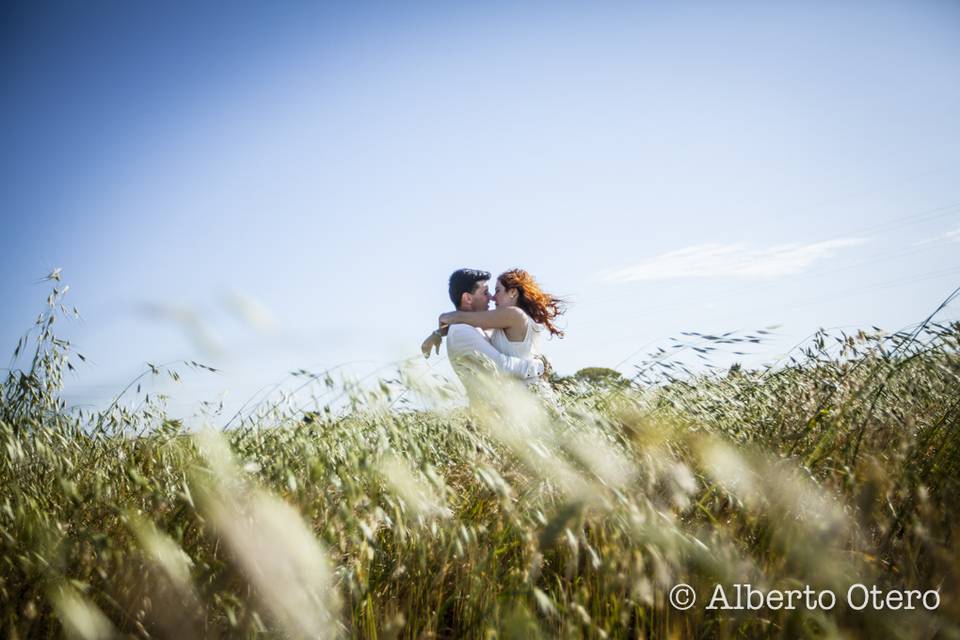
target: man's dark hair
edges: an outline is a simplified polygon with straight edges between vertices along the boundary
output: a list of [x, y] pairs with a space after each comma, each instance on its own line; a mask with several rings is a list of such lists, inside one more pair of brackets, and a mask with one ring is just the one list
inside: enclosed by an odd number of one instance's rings
[[459, 269], [452, 273], [449, 280], [449, 296], [455, 308], [459, 310], [462, 296], [463, 293], [473, 293], [478, 282], [492, 279], [490, 272], [472, 269]]

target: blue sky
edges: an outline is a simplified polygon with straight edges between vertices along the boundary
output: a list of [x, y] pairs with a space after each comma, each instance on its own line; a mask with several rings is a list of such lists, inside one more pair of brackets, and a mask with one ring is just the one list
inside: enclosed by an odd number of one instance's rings
[[194, 358], [224, 370], [217, 376], [185, 376], [170, 406], [186, 414], [199, 398], [238, 403], [295, 367], [322, 368], [347, 363], [359, 376], [416, 353], [420, 340], [447, 306], [446, 277], [456, 267], [527, 268], [550, 290], [572, 299], [564, 338], [543, 345], [561, 373], [599, 364], [631, 371], [633, 352], [684, 331], [718, 332], [781, 325], [774, 340], [753, 350], [752, 363], [771, 360], [818, 327], [901, 327], [921, 319], [960, 282], [960, 6], [950, 2], [798, 3], [792, 7], [755, 3], [489, 5], [283, 4], [247, 2], [234, 5], [26, 4], [4, 6], [2, 134], [4, 269], [0, 287], [0, 340], [11, 349], [42, 307], [49, 287], [35, 281], [58, 266], [84, 319], [61, 329], [90, 360], [66, 386], [75, 403], [101, 404], [151, 362]]

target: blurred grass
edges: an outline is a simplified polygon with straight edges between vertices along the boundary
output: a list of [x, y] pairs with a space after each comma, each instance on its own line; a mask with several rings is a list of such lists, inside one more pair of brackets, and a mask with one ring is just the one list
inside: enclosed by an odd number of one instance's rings
[[[283, 401], [260, 405], [222, 433], [191, 434], [165, 413], [162, 398], [146, 396], [134, 409], [118, 401], [102, 412], [70, 411], [59, 396], [63, 373], [77, 354], [52, 332], [56, 318], [68, 313], [57, 287], [32, 332], [17, 344], [17, 357], [32, 348], [29, 368], [11, 370], [0, 393], [0, 625], [6, 638], [199, 637], [527, 638], [540, 637], [827, 637], [958, 638], [958, 497], [960, 493], [960, 323], [924, 322], [911, 332], [816, 333], [779, 367], [694, 374], [663, 350], [639, 367], [632, 384], [607, 387], [564, 382], [558, 385], [559, 409], [501, 381], [490, 381], [495, 410], [447, 409], [448, 388], [411, 370], [374, 390], [335, 384], [329, 376], [299, 372], [318, 391], [310, 408]], [[839, 601], [834, 610], [708, 611], [703, 606], [716, 583], [748, 583], [763, 589], [831, 588]], [[851, 611], [842, 604], [848, 586], [856, 582], [896, 589], [940, 590], [938, 611]], [[687, 612], [672, 610], [665, 596], [678, 581], [694, 585], [701, 601]], [[691, 336], [690, 347], [708, 359], [714, 349], [759, 337]], [[427, 409], [411, 410], [397, 400], [412, 395]], [[349, 399], [347, 410], [330, 410], [330, 397]]]

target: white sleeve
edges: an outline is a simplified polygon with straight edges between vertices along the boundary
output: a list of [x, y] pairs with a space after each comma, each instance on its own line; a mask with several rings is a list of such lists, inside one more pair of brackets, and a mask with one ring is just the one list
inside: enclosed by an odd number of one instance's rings
[[[498, 370], [508, 375], [521, 379], [529, 379], [539, 377], [543, 374], [544, 363], [538, 359], [526, 360], [506, 355], [500, 352], [495, 348], [477, 331], [470, 329], [457, 334], [459, 351], [464, 352], [475, 351], [489, 358], [494, 364]], [[448, 350], [450, 345], [448, 341]]]

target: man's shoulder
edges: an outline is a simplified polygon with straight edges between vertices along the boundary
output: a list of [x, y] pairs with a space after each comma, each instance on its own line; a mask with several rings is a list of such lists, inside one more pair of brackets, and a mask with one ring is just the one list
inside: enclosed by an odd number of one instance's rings
[[456, 324], [449, 327], [446, 341], [448, 352], [451, 355], [475, 351], [479, 346], [482, 341], [485, 341], [484, 335], [478, 330], [470, 325], [462, 324]]
[[465, 324], [454, 324], [449, 326], [447, 334], [448, 337], [453, 336], [471, 336], [474, 334], [481, 335], [479, 331], [473, 326]]

